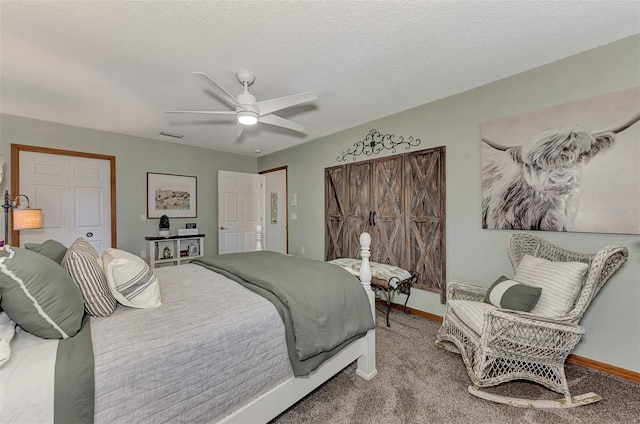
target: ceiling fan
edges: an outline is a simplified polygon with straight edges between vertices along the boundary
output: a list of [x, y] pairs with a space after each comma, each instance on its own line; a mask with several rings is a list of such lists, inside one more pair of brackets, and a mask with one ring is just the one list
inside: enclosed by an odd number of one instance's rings
[[301, 125], [273, 114], [274, 112], [291, 107], [317, 99], [317, 96], [312, 92], [308, 92], [257, 102], [256, 98], [249, 92], [248, 87], [254, 83], [255, 79], [255, 75], [249, 71], [240, 71], [236, 73], [236, 78], [244, 88], [244, 92], [235, 97], [230, 94], [227, 90], [204, 73], [200, 72], [192, 72], [206, 82], [212, 84], [221, 90], [225, 94], [225, 98], [235, 107], [235, 111], [167, 111], [164, 113], [182, 113], [205, 114], [228, 115], [236, 115], [237, 123], [234, 133], [235, 136], [239, 136], [242, 132], [244, 126], [249, 126], [257, 124], [258, 122], [285, 128], [300, 132], [304, 132], [306, 128]]

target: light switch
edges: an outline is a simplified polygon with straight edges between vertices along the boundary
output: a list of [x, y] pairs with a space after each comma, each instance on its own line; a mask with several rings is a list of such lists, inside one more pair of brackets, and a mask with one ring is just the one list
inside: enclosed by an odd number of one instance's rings
[[145, 214], [141, 214], [140, 217], [141, 222], [146, 222], [147, 219]]
[[296, 206], [297, 204], [297, 196], [296, 194], [292, 194], [291, 196], [290, 203], [291, 206]]

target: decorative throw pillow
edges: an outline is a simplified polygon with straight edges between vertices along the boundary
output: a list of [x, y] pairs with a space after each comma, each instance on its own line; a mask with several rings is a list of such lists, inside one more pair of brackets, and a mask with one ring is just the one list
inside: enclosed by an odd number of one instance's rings
[[36, 243], [26, 243], [24, 248], [34, 251], [43, 255], [55, 261], [56, 263], [61, 264], [62, 261], [68, 249], [64, 245], [57, 241], [50, 239], [40, 244]]
[[571, 310], [582, 287], [584, 282], [588, 265], [581, 262], [552, 262], [542, 258], [525, 255], [516, 269], [515, 280], [527, 285], [542, 288], [540, 299], [531, 311], [532, 313], [550, 317], [557, 317], [565, 315]]
[[70, 246], [65, 255], [62, 262], [62, 266], [66, 269], [73, 280], [80, 289], [84, 298], [85, 305], [85, 309], [89, 315], [100, 317], [110, 316], [114, 311], [117, 305], [115, 297], [111, 293], [102, 266], [102, 262], [98, 253], [92, 245], [83, 238], [79, 238]]
[[484, 302], [488, 303], [500, 308], [529, 312], [531, 311], [540, 298], [542, 289], [538, 287], [531, 287], [509, 279], [504, 276], [500, 276], [492, 285], [489, 289], [485, 297]]
[[10, 343], [13, 338], [15, 334], [15, 322], [12, 321], [5, 312], [0, 312], [0, 367], [2, 367], [4, 363], [8, 361], [11, 355], [11, 348]]
[[160, 289], [158, 281], [155, 275], [149, 266], [140, 258], [128, 252], [117, 249], [107, 248], [103, 256], [103, 263], [105, 268], [105, 272], [110, 290], [119, 303], [126, 306], [138, 308], [153, 308], [161, 305]]
[[83, 315], [83, 301], [81, 292], [64, 269], [48, 258], [30, 250], [6, 246], [4, 254], [0, 258], [0, 300], [3, 309], [12, 320], [26, 331], [38, 337], [51, 339], [68, 338], [74, 336], [80, 328]]

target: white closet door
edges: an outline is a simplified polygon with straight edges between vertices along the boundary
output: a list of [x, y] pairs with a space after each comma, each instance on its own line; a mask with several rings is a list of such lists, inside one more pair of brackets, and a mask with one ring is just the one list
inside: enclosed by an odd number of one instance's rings
[[24, 151], [20, 151], [20, 193], [28, 196], [32, 206], [43, 209], [43, 228], [35, 230], [22, 230], [20, 238], [21, 244], [33, 242], [40, 243], [48, 239], [55, 239], [68, 247], [78, 237], [85, 238], [100, 252], [111, 246], [111, 211], [110, 162], [107, 160]]
[[218, 170], [218, 254], [233, 253], [255, 251], [255, 229], [258, 224], [262, 225], [264, 213], [264, 179], [263, 175]]

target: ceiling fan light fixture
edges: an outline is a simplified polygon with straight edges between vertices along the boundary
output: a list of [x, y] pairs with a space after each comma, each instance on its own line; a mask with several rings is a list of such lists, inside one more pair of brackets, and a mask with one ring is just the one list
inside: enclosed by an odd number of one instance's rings
[[243, 125], [248, 125], [248, 126], [257, 124], [258, 120], [258, 116], [257, 113], [250, 111], [240, 111], [242, 112], [238, 112], [237, 117], [238, 122]]

